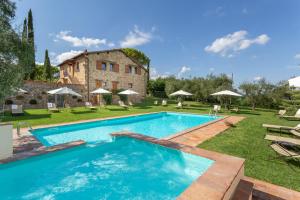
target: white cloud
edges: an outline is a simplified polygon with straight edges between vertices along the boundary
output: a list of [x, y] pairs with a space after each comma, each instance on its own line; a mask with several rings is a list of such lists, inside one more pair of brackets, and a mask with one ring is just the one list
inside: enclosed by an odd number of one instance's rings
[[107, 41], [106, 39], [92, 38], [82, 37], [80, 38], [75, 36], [71, 36], [70, 33], [72, 32], [68, 31], [60, 31], [59, 34], [57, 34], [55, 39], [53, 40], [56, 42], [60, 40], [62, 40], [68, 42], [72, 44], [72, 46], [77, 47], [92, 47], [90, 46], [99, 47], [100, 45], [104, 45], [108, 42]]
[[150, 32], [145, 32], [141, 31], [137, 25], [135, 25], [133, 30], [128, 33], [125, 37], [120, 43], [120, 46], [123, 47], [133, 47], [142, 45], [150, 42], [153, 38], [153, 32], [157, 29], [154, 27], [152, 27]]
[[260, 76], [256, 76], [255, 78], [254, 76], [254, 81], [259, 81], [263, 79], [264, 78]]
[[251, 39], [249, 39], [246, 37], [248, 33], [247, 31], [243, 30], [241, 30], [217, 39], [210, 45], [206, 46], [204, 50], [208, 52], [219, 54], [224, 57], [233, 57], [235, 53], [248, 48], [253, 44], [264, 45], [271, 39], [265, 34], [260, 35], [255, 38]]
[[113, 46], [114, 48], [115, 44], [116, 43], [111, 42], [107, 43], [107, 46], [112, 48]]
[[297, 54], [293, 57], [296, 59], [300, 59], [300, 52], [299, 54]]
[[153, 79], [154, 80], [158, 78], [165, 78], [169, 76], [170, 74], [167, 72], [163, 73], [165, 74], [160, 74], [157, 70], [157, 69], [152, 67], [151, 69], [150, 67], [150, 79]]
[[186, 66], [182, 66], [180, 69], [179, 73], [177, 75], [178, 78], [182, 77], [183, 75], [192, 70], [191, 69], [191, 68]]
[[38, 65], [44, 65], [44, 62], [40, 62], [36, 61], [35, 64]]
[[66, 60], [71, 58], [81, 53], [82, 53], [82, 51], [78, 51], [72, 50], [71, 51], [62, 53], [56, 56], [55, 60], [54, 61], [55, 64], [57, 64], [61, 63]]
[[215, 68], [211, 67], [210, 66], [209, 71], [213, 72], [214, 70], [215, 72]]

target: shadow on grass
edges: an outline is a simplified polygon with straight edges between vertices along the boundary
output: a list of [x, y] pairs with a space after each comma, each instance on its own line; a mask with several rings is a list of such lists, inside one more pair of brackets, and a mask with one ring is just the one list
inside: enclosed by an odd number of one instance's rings
[[129, 108], [130, 109], [122, 108], [107, 108], [107, 110], [112, 111], [127, 111], [131, 109]]
[[72, 110], [74, 111], [69, 111], [73, 114], [84, 114], [97, 113], [96, 109], [95, 111], [91, 110], [82, 111], [78, 111]]
[[260, 115], [262, 114], [252, 111], [240, 110], [242, 111], [240, 111], [236, 114], [242, 114], [255, 115]]
[[30, 114], [25, 111], [24, 114], [25, 115], [21, 115], [13, 116], [9, 114], [5, 114], [4, 117], [1, 117], [3, 122], [12, 121], [29, 120], [35, 119], [50, 118], [51, 114], [50, 113], [48, 114]]

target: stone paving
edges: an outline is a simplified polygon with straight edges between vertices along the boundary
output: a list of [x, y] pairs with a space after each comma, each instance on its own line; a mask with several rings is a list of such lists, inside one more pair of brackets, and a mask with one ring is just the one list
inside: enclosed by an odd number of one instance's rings
[[217, 121], [213, 123], [209, 123], [208, 125], [200, 127], [200, 128], [180, 135], [169, 139], [170, 141], [186, 145], [192, 146], [196, 146], [209, 139], [223, 132], [229, 128], [233, 126], [239, 122], [244, 119], [244, 117], [236, 116], [228, 116], [221, 120]]

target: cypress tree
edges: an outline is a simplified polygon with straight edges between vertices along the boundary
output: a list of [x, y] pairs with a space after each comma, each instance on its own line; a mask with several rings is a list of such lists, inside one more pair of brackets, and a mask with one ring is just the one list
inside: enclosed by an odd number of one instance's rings
[[47, 80], [51, 81], [52, 79], [52, 72], [50, 60], [48, 55], [48, 51], [46, 48], [45, 53], [44, 65], [45, 71], [45, 76], [46, 80]]
[[33, 20], [31, 8], [28, 13], [28, 27], [27, 32], [28, 30], [28, 41], [29, 51], [28, 60], [31, 71], [30, 75], [30, 79], [33, 80], [35, 79], [35, 67], [36, 69], [35, 62], [35, 52], [34, 35]]
[[22, 53], [20, 59], [20, 64], [24, 69], [24, 78], [25, 80], [29, 79], [30, 71], [31, 73], [30, 67], [28, 61], [28, 28], [27, 20], [25, 17], [23, 25], [23, 30], [21, 39], [22, 49]]

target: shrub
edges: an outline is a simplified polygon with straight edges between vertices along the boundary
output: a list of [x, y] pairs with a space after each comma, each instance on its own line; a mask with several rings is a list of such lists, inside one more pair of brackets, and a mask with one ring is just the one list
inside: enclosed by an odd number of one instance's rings
[[82, 102], [82, 99], [77, 99], [78, 104], [79, 103]]
[[103, 94], [103, 98], [105, 102], [107, 105], [111, 105], [112, 103], [112, 95], [108, 94], [104, 95]]
[[29, 104], [34, 105], [38, 104], [37, 103], [37, 100], [35, 99], [31, 99], [30, 101], [29, 99]]

